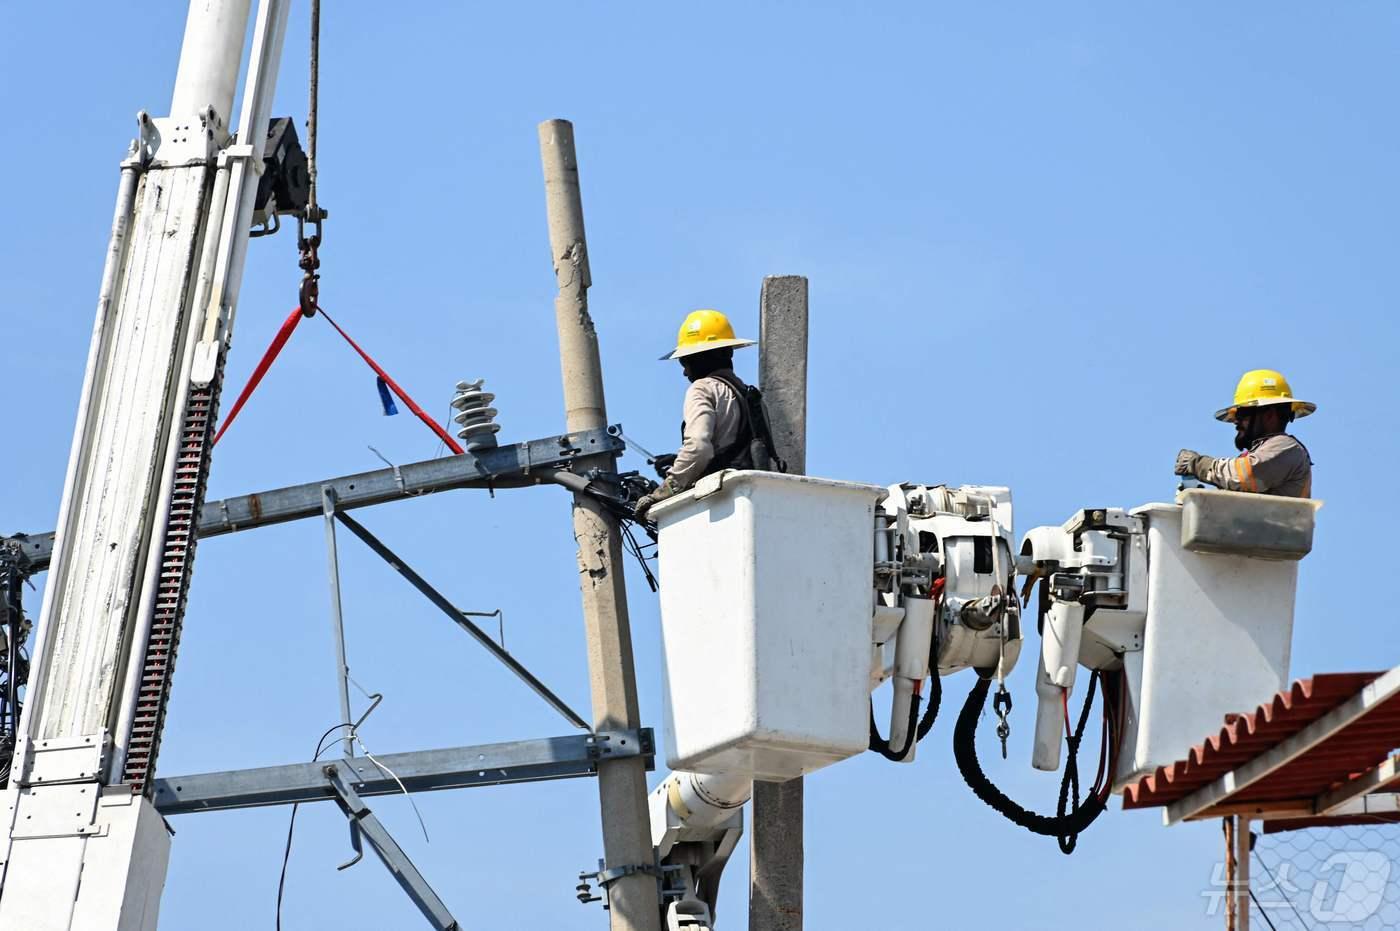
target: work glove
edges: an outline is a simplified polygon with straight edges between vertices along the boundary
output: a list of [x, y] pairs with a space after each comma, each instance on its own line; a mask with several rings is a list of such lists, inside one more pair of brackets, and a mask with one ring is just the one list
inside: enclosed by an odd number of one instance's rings
[[663, 501], [679, 493], [680, 489], [673, 484], [669, 478], [665, 482], [652, 492], [640, 498], [634, 508], [635, 520], [640, 521], [646, 521], [649, 510], [657, 503]]
[[1182, 449], [1178, 454], [1175, 466], [1175, 474], [1181, 476], [1191, 476], [1203, 480], [1202, 475], [1213, 461], [1213, 457], [1207, 456], [1188, 449]]
[[659, 478], [666, 479], [677, 457], [676, 454], [663, 454], [655, 457], [652, 461], [655, 470]]

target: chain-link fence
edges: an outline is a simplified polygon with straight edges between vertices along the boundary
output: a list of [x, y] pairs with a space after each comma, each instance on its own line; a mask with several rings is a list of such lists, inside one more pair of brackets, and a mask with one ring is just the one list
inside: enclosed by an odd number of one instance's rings
[[1251, 930], [1272, 928], [1276, 931], [1307, 931], [1311, 929], [1370, 931], [1400, 928], [1400, 823], [1310, 829], [1257, 836], [1250, 864], [1250, 887], [1254, 901], [1251, 911]]

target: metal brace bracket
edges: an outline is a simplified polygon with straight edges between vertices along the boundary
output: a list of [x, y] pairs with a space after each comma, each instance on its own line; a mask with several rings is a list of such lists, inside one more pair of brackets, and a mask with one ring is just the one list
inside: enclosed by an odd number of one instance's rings
[[587, 737], [588, 749], [588, 757], [595, 760], [617, 756], [654, 755], [654, 733], [649, 727], [638, 730], [598, 732]]
[[660, 868], [653, 864], [628, 864], [608, 869], [601, 869], [593, 874], [599, 886], [605, 889], [614, 882], [625, 877], [639, 873], [655, 876], [659, 876], [661, 872]]
[[66, 738], [50, 738], [35, 740], [29, 737], [23, 737], [23, 767], [17, 778], [19, 785], [51, 784], [97, 780], [105, 769], [110, 744], [107, 730], [103, 729], [97, 734]]
[[[664, 878], [666, 874], [680, 871], [683, 867], [679, 865], [661, 865], [658, 860], [648, 864], [626, 864], [608, 868], [603, 860], [599, 860], [597, 871], [581, 871], [578, 875], [576, 897], [582, 905], [597, 901], [602, 901], [604, 910], [610, 910], [609, 887], [619, 880], [631, 875], [642, 874], [654, 877], [658, 887], [658, 894], [663, 896]], [[590, 886], [590, 881], [596, 884], [602, 895], [593, 895]]]
[[433, 928], [443, 931], [459, 931], [460, 925], [401, 848], [352, 787], [355, 775], [342, 761], [325, 766], [323, 771], [336, 796], [336, 801], [346, 816], [357, 829], [357, 835], [369, 843], [378, 857]]
[[155, 130], [148, 112], [144, 109], [137, 112], [136, 118], [137, 126], [137, 137], [131, 141], [126, 158], [121, 163], [121, 168], [142, 171], [149, 165], [156, 147], [159, 143], [159, 137]]
[[248, 162], [257, 176], [261, 176], [264, 171], [265, 163], [261, 157], [256, 157], [251, 144], [242, 144], [226, 146], [219, 154], [217, 160], [217, 165], [222, 168], [231, 162], [241, 160]]
[[174, 167], [188, 165], [206, 164], [220, 154], [230, 139], [223, 120], [210, 107], [197, 114], [179, 117], [162, 117], [150, 118], [142, 123], [143, 143], [150, 153], [148, 167]]
[[13, 826], [11, 832], [11, 839], [32, 839], [54, 837], [89, 836], [105, 833], [105, 826], [96, 824], [96, 813], [101, 788], [96, 781], [91, 782], [24, 788], [12, 793], [7, 793], [7, 815]]

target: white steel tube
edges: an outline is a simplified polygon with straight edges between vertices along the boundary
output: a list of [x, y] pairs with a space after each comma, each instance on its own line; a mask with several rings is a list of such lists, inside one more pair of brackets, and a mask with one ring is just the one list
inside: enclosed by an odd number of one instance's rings
[[234, 89], [238, 84], [238, 64], [244, 54], [244, 39], [248, 32], [248, 12], [253, 0], [190, 0], [188, 17], [185, 21], [185, 38], [179, 51], [179, 69], [175, 74], [175, 90], [171, 95], [171, 115], [175, 118], [191, 118], [208, 106], [212, 106], [226, 128], [234, 112]]
[[170, 115], [176, 118], [192, 118], [206, 107], [212, 107], [226, 128], [231, 120], [234, 93], [247, 29], [251, 0], [191, 0], [171, 104]]
[[1074, 602], [1054, 602], [1047, 613], [1042, 640], [1042, 653], [1045, 671], [1052, 683], [1066, 690], [1072, 689], [1076, 678], [1085, 610], [1082, 604]]
[[703, 828], [718, 825], [730, 817], [750, 799], [753, 788], [753, 780], [747, 776], [732, 774], [703, 774], [691, 772], [673, 772], [653, 793], [664, 794], [671, 809], [686, 828]]
[[251, 149], [249, 157], [224, 161], [230, 173], [228, 188], [228, 207], [223, 215], [218, 237], [220, 247], [212, 285], [208, 292], [203, 328], [193, 376], [196, 383], [205, 385], [214, 379], [220, 350], [230, 341], [247, 251], [257, 186], [255, 174], [249, 175], [249, 162], [261, 166], [290, 5], [288, 0], [264, 0], [260, 3], [238, 129], [241, 141]]
[[[156, 512], [147, 552], [145, 573], [140, 590], [144, 594], [129, 637], [125, 677], [120, 681], [122, 692], [115, 719], [110, 724], [114, 741], [107, 771], [112, 780], [122, 773], [133, 728], [145, 657], [144, 645], [148, 642], [155, 611], [155, 598], [150, 595], [157, 590], [170, 510], [163, 507]], [[200, 329], [202, 298], [207, 296], [218, 246], [217, 231], [225, 209], [230, 173], [225, 169], [217, 172], [204, 236], [194, 301], [184, 337], [181, 367], [176, 382], [175, 417], [183, 416], [189, 394], [189, 378], [195, 347], [195, 336]], [[169, 434], [157, 500], [168, 503], [173, 492], [175, 471], [182, 431], [178, 427]]]
[[[67, 532], [73, 510], [72, 503], [73, 490], [87, 462], [90, 433], [87, 426], [96, 385], [102, 384], [102, 371], [113, 300], [118, 289], [125, 264], [127, 246], [140, 171], [136, 164], [123, 165], [100, 288], [96, 315], [79, 403], [75, 436], [66, 473], [55, 534], [56, 547], [50, 562], [50, 578], [58, 577], [55, 568], [65, 563], [73, 545]], [[32, 665], [33, 673], [27, 688], [27, 696], [42, 696], [49, 663], [44, 659], [49, 650], [49, 625], [41, 622], [38, 627]], [[36, 731], [41, 702], [26, 699], [20, 732], [32, 737]], [[40, 619], [47, 618], [51, 603], [58, 594], [58, 585], [50, 584], [45, 587]], [[21, 772], [22, 759], [16, 759], [12, 772]], [[25, 751], [25, 742], [21, 740], [16, 752], [22, 756]]]
[[927, 598], [906, 596], [904, 600], [905, 616], [899, 627], [896, 640], [893, 686], [894, 698], [892, 703], [889, 744], [892, 751], [909, 744], [907, 751], [901, 758], [900, 762], [912, 762], [915, 756], [915, 743], [909, 740], [909, 716], [911, 708], [917, 701], [915, 689], [929, 674], [929, 656], [934, 624], [934, 600]]
[[1057, 771], [1060, 763], [1060, 748], [1063, 735], [1063, 706], [1061, 697], [1063, 690], [1053, 684], [1046, 673], [1043, 650], [1039, 656], [1035, 688], [1037, 699], [1037, 710], [1033, 741], [1032, 768], [1049, 772]]
[[353, 736], [350, 730], [352, 723], [349, 693], [349, 671], [346, 651], [335, 526], [335, 499], [333, 489], [327, 485], [322, 488], [331, 606], [331, 618], [333, 642], [337, 667], [336, 674], [341, 721], [346, 727], [341, 736], [347, 756], [354, 756]]
[[[226, 286], [230, 252], [245, 253], [248, 227], [256, 185], [247, 183], [246, 160], [223, 163], [217, 172], [206, 221], [201, 255], [176, 384], [174, 411], [181, 417], [187, 403], [199, 340], [211, 316], [218, 316], [219, 307], [210, 299]], [[128, 643], [125, 678], [121, 682], [121, 700], [111, 725], [114, 741], [108, 772], [115, 774], [122, 772], [133, 726], [145, 656], [143, 647], [149, 636], [155, 605], [150, 593], [156, 591], [169, 513], [162, 507], [153, 522], [142, 589], [143, 596]], [[261, 128], [254, 136], [253, 151], [260, 158], [266, 135], [266, 120], [287, 13], [286, 0], [263, 0], [259, 7], [254, 49], [244, 93], [242, 126], [259, 124], [248, 119], [248, 113], [263, 113]], [[157, 501], [169, 501], [172, 492], [180, 432], [178, 426], [170, 434]], [[233, 65], [217, 76], [227, 81], [230, 109], [250, 0], [243, 0]], [[231, 11], [215, 12], [206, 4], [198, 25], [194, 24], [199, 0], [192, 4], [186, 35], [187, 47], [193, 32], [210, 30], [212, 24]], [[238, 226], [244, 200], [249, 219]], [[187, 74], [186, 61], [182, 54], [181, 75]], [[172, 103], [172, 116], [179, 114]], [[269, 54], [269, 40], [275, 45]]]
[[909, 732], [908, 719], [910, 708], [917, 700], [914, 692], [915, 680], [897, 675], [891, 679], [892, 695], [888, 743], [890, 752], [896, 752], [908, 744], [904, 756], [900, 757], [899, 762], [913, 762], [916, 744], [908, 739]]
[[[248, 80], [244, 93], [238, 128], [240, 140], [253, 148], [252, 161], [256, 167], [261, 165], [283, 48], [290, 5], [289, 0], [262, 0], [255, 31]], [[229, 189], [239, 194], [234, 225], [230, 231], [226, 226], [225, 235], [233, 234], [228, 242], [226, 271], [217, 281], [222, 290], [220, 310], [224, 316], [225, 330], [231, 333], [248, 245], [257, 186], [255, 177], [237, 177], [240, 185]]]
[[1033, 768], [1054, 772], [1059, 766], [1061, 740], [1063, 736], [1065, 695], [1073, 688], [1078, 662], [1085, 607], [1077, 602], [1057, 602], [1051, 605], [1044, 622], [1036, 686], [1038, 706], [1032, 761]]
[[[199, 340], [210, 317], [218, 315], [221, 293], [227, 292], [228, 254], [246, 246], [246, 235], [237, 235], [238, 221], [242, 200], [248, 200], [249, 222], [251, 218], [253, 185], [246, 184], [246, 161], [225, 159], [214, 179], [199, 265], [181, 357], [181, 368], [175, 382], [175, 417], [183, 416]], [[140, 691], [141, 668], [154, 614], [154, 598], [145, 597], [134, 621], [118, 710], [112, 723], [113, 746], [109, 773], [118, 774], [124, 768]], [[260, 4], [255, 38], [263, 45], [255, 46], [244, 93], [244, 112], [266, 112], [276, 74], [269, 74], [269, 67], [276, 69], [277, 55], [286, 26], [287, 4], [285, 0], [266, 0]], [[232, 107], [232, 88], [236, 82], [250, 0], [242, 0], [242, 12], [196, 1], [191, 8], [185, 36], [186, 48], [198, 39], [191, 37], [222, 21], [232, 29], [237, 24], [237, 44], [231, 67], [226, 56], [214, 58], [224, 70], [216, 77], [228, 84], [228, 108]], [[160, 573], [160, 559], [169, 517], [167, 506], [154, 515], [142, 592], [154, 592]], [[179, 429], [171, 430], [157, 501], [167, 504], [174, 488], [174, 464], [179, 443]], [[252, 149], [259, 156], [267, 133], [265, 117]], [[182, 55], [180, 73], [188, 78], [188, 63]], [[272, 57], [266, 47], [270, 38], [275, 43]], [[197, 24], [195, 7], [201, 7]], [[172, 115], [180, 114], [172, 103]], [[229, 16], [241, 17], [235, 24]]]

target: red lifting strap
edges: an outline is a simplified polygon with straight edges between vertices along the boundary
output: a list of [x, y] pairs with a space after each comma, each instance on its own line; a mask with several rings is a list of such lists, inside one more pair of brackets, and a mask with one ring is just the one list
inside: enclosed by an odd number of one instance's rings
[[[215, 445], [235, 419], [249, 397], [256, 388], [296, 328], [303, 315], [300, 307], [296, 307], [283, 323], [213, 440]], [[318, 306], [317, 311], [330, 324], [376, 373], [402, 402], [445, 443], [454, 454], [464, 454], [463, 448], [404, 391], [322, 308]]]
[[214, 437], [211, 446], [216, 446], [222, 436], [236, 418], [246, 402], [258, 385], [303, 317], [300, 307], [296, 307], [284, 322], [250, 377], [235, 403]]
[[464, 450], [436, 421], [423, 411], [415, 401], [325, 312], [324, 307], [317, 307], [318, 312], [346, 341], [390, 388], [396, 396], [456, 454], [464, 454]]

